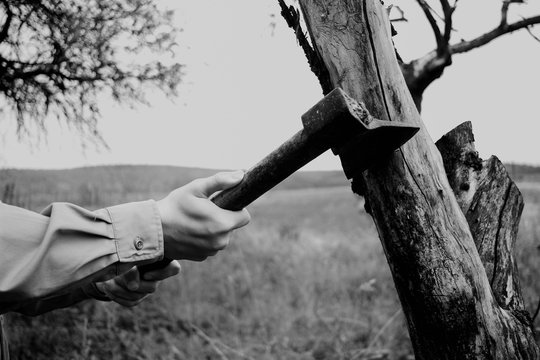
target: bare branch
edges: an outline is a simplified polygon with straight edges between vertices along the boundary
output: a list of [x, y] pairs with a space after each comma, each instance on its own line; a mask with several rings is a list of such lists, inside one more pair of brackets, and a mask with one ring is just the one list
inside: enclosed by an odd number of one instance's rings
[[503, 27], [507, 26], [507, 20], [508, 10], [510, 5], [510, 1], [506, 0], [505, 0], [502, 2], [501, 13], [501, 17], [500, 24], [499, 26], [505, 28]]
[[428, 3], [424, 0], [417, 0], [418, 3], [422, 9], [434, 33], [436, 40], [438, 50], [441, 46], [443, 42], [443, 38], [439, 27], [433, 15], [432, 10]]
[[452, 16], [455, 9], [455, 4], [454, 7], [450, 6], [448, 0], [440, 0], [443, 11], [444, 17], [444, 21], [445, 25], [444, 30], [443, 40], [445, 48], [447, 49], [451, 37], [452, 29]]
[[526, 29], [537, 24], [540, 24], [540, 15], [537, 16], [526, 18], [511, 24], [508, 24], [504, 27], [498, 27], [486, 33], [481, 35], [474, 39], [468, 41], [464, 41], [450, 46], [450, 51], [452, 54], [463, 53], [482, 46], [503, 35], [522, 29]]
[[[2, 19], [0, 25], [0, 38], [5, 50], [0, 56], [0, 98], [7, 103], [7, 111], [17, 120], [17, 133], [29, 133], [27, 126], [31, 122], [44, 129], [44, 119], [50, 115], [85, 134], [99, 140], [96, 126], [99, 115], [97, 96], [104, 91], [109, 92], [114, 100], [133, 106], [137, 103], [146, 103], [147, 86], [163, 91], [167, 96], [174, 96], [182, 73], [180, 64], [166, 64], [158, 59], [137, 61], [128, 64], [118, 61], [118, 54], [123, 53], [136, 55], [148, 49], [156, 53], [173, 53], [177, 31], [172, 23], [172, 12], [159, 10], [150, 0], [112, 0], [105, 2], [82, 2], [19, 0], [0, 0]], [[121, 47], [116, 45], [118, 38], [126, 38], [129, 45]]]
[[540, 37], [536, 36], [532, 31], [530, 28], [531, 27], [527, 27], [525, 28], [529, 35], [535, 40], [539, 42], [540, 42]]
[[283, 0], [277, 0], [281, 8], [281, 15], [286, 21], [289, 27], [294, 31], [299, 44], [303, 50], [312, 71], [318, 78], [324, 93], [325, 94], [329, 93], [333, 88], [330, 81], [330, 76], [327, 70], [316, 51], [309, 42], [300, 24], [300, 12], [292, 6], [287, 6]]
[[11, 9], [7, 0], [2, 0], [0, 3], [5, 7], [6, 11], [6, 19], [0, 31], [0, 43], [1, 43], [6, 40], [7, 36], [8, 38], [9, 28], [10, 28], [13, 17], [13, 13]]
[[[466, 52], [482, 46], [503, 35], [525, 28], [533, 38], [540, 42], [540, 38], [531, 32], [530, 27], [540, 23], [540, 15], [522, 19], [513, 23], [509, 24], [507, 18], [509, 7], [513, 4], [523, 3], [523, 0], [503, 0], [501, 10], [501, 22], [493, 29], [471, 40], [450, 44], [452, 28], [452, 16], [458, 4], [458, 0], [439, 0], [443, 11], [442, 17], [428, 4], [427, 0], [417, 0], [433, 30], [437, 40], [437, 45], [436, 49], [408, 63], [401, 64], [401, 69], [419, 111], [423, 93], [429, 85], [443, 74], [445, 68], [452, 64], [452, 55]], [[444, 34], [441, 34], [441, 29], [438, 25], [438, 21], [444, 22]]]
[[506, 34], [522, 29], [526, 29], [536, 40], [540, 41], [530, 30], [530, 27], [540, 23], [540, 15], [523, 19], [514, 23], [505, 25], [504, 27], [498, 26], [490, 31], [468, 41], [463, 41], [449, 46], [446, 55], [442, 52], [439, 47], [420, 58], [412, 61], [408, 64], [402, 64], [402, 70], [408, 86], [415, 99], [416, 106], [420, 109], [420, 104], [424, 90], [434, 81], [441, 76], [445, 68], [451, 64], [451, 60], [450, 56], [454, 54], [464, 53], [487, 44], [497, 38]]
[[389, 7], [387, 10], [389, 17], [393, 9], [394, 9], [399, 13], [399, 17], [391, 18], [390, 17], [390, 22], [408, 22], [408, 20], [405, 16], [405, 14], [403, 10], [398, 6], [392, 5], [393, 6], [389, 6]]

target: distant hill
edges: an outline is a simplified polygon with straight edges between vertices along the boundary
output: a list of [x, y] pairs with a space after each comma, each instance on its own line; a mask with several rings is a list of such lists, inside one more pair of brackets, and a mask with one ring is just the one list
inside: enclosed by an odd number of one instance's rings
[[[114, 166], [101, 166], [59, 170], [0, 169], [0, 200], [32, 208], [39, 208], [48, 204], [51, 200], [72, 202], [88, 206], [99, 206], [117, 203], [129, 199], [139, 199], [156, 198], [164, 195], [173, 189], [183, 185], [196, 178], [209, 176], [220, 170], [185, 167], [142, 165], [118, 165]], [[321, 188], [327, 187], [348, 186], [348, 182], [341, 171], [299, 171], [275, 188], [280, 189]], [[540, 167], [515, 164], [507, 164], [507, 168], [513, 178], [519, 182], [540, 182]]]
[[[220, 170], [184, 167], [143, 165], [118, 165], [114, 166], [100, 166], [58, 170], [0, 169], [0, 200], [32, 208], [37, 208], [47, 205], [51, 200], [72, 202], [84, 205], [104, 205], [111, 204], [128, 199], [143, 199], [160, 197], [172, 190], [189, 182], [194, 179], [211, 175]], [[298, 172], [277, 187], [283, 189], [346, 186], [348, 182], [340, 171], [310, 171], [308, 172]]]
[[[172, 189], [185, 184], [196, 178], [209, 176], [221, 170], [186, 167], [143, 165], [115, 165], [113, 166], [102, 166], [55, 170], [4, 169], [0, 169], [0, 181], [12, 181], [25, 186], [49, 187], [53, 185], [60, 188], [70, 187], [75, 183], [106, 183], [113, 184], [119, 182], [128, 187], [128, 191], [153, 190], [163, 190]], [[283, 188], [329, 187], [347, 185], [346, 177], [339, 171], [301, 171], [294, 174], [279, 186]]]
[[540, 182], [540, 166], [536, 166], [519, 164], [510, 163], [505, 165], [510, 175], [515, 181]]

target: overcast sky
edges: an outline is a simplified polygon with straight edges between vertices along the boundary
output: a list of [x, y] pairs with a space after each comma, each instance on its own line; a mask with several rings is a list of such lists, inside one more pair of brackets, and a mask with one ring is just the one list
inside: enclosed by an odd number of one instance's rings
[[[100, 127], [111, 150], [82, 152], [74, 135], [58, 126], [50, 126], [48, 146], [31, 149], [27, 144], [19, 144], [14, 134], [14, 123], [7, 118], [0, 119], [0, 167], [59, 168], [106, 164], [163, 164], [219, 168], [248, 168], [300, 128], [300, 115], [322, 97], [319, 85], [309, 69], [292, 33], [277, 14], [278, 6], [276, 0], [206, 0], [188, 1], [170, 0], [163, 3], [177, 10], [177, 24], [185, 30], [180, 36], [179, 61], [185, 64], [185, 76], [180, 87], [180, 97], [173, 103], [158, 94], [150, 96], [152, 107], [141, 106], [135, 110], [113, 104], [106, 98], [102, 99], [103, 118]], [[540, 165], [539, 117], [540, 111], [540, 44], [522, 31], [467, 54], [454, 56], [452, 67], [426, 91], [423, 106], [423, 117], [434, 141], [462, 121], [472, 120], [475, 132], [477, 147], [483, 157], [495, 154], [505, 161]], [[401, 0], [399, 5], [406, 10], [409, 23], [398, 24], [399, 35], [395, 39], [399, 51], [406, 60], [421, 56], [435, 45], [428, 25], [411, 0]], [[460, 1], [456, 16], [454, 39], [468, 38], [498, 24], [499, 2], [491, 0]], [[307, 169], [339, 169], [339, 161], [329, 153], [310, 165]], [[521, 14], [540, 13], [539, 1], [531, 1], [532, 5], [517, 8], [514, 18]]]

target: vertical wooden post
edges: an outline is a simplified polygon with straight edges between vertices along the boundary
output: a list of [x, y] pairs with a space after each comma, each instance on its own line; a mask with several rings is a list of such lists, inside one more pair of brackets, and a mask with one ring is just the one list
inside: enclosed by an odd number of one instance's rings
[[383, 246], [408, 323], [411, 338], [417, 359], [538, 359], [540, 355], [531, 330], [512, 312], [501, 307], [495, 298], [468, 224], [449, 184], [440, 154], [425, 129], [401, 73], [390, 38], [389, 22], [384, 9], [378, 0], [299, 0], [315, 49], [329, 72], [332, 84], [341, 87], [355, 99], [364, 102], [371, 113], [379, 119], [406, 122], [420, 126], [422, 130], [387, 162], [368, 171], [355, 180], [365, 183], [365, 194]]

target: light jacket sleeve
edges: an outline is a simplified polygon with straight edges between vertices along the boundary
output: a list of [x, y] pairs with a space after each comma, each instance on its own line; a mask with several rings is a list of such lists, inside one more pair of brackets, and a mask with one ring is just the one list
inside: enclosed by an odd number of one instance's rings
[[84, 287], [93, 282], [106, 280], [128, 270], [133, 266], [160, 260], [163, 256], [163, 240], [161, 220], [154, 200], [124, 204], [94, 211], [90, 211], [68, 203], [55, 203], [51, 205], [40, 214], [0, 203], [0, 314], [39, 300], [69, 293]]

